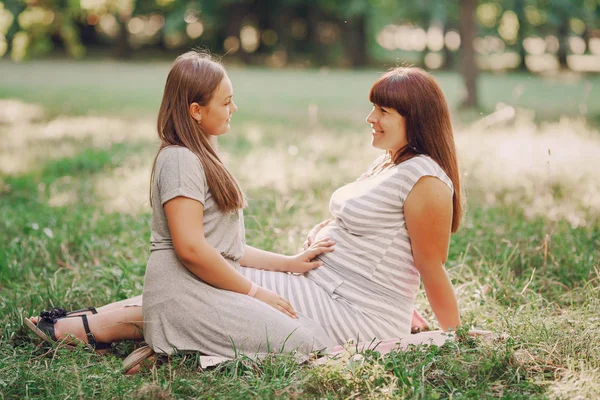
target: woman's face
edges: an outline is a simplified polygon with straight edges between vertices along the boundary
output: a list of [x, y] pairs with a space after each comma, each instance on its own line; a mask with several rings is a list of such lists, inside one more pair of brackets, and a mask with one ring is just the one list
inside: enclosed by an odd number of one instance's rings
[[[230, 120], [233, 113], [237, 111], [237, 107], [233, 101], [233, 88], [231, 82], [226, 75], [218, 86], [209, 104], [205, 106], [198, 106], [198, 110], [201, 118], [200, 123], [202, 128], [208, 135], [217, 136], [227, 133], [230, 129]], [[192, 110], [192, 114], [197, 121], [198, 119]]]
[[406, 119], [393, 108], [383, 107], [374, 104], [373, 109], [367, 117], [366, 121], [372, 126], [372, 145], [376, 148], [384, 150], [389, 150], [395, 152], [403, 147], [407, 144], [406, 131]]

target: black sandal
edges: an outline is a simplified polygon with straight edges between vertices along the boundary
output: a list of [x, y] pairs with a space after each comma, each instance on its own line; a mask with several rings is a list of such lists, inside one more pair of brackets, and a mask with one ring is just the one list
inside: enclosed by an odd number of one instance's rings
[[88, 308], [67, 312], [66, 316], [70, 316], [73, 314], [77, 313], [90, 311], [93, 314], [91, 315], [99, 313], [98, 312], [95, 307], [88, 307]]
[[65, 318], [74, 318], [81, 317], [88, 342], [87, 345], [95, 350], [102, 350], [110, 348], [113, 344], [109, 343], [98, 342], [89, 328], [89, 324], [87, 319], [87, 315], [69, 315], [79, 312], [90, 311], [94, 314], [97, 313], [96, 309], [92, 307], [86, 309], [69, 312], [60, 308], [54, 308], [49, 311], [43, 311], [40, 315], [40, 319], [36, 325], [28, 319], [24, 321], [27, 327], [33, 331], [36, 335], [48, 343], [53, 344], [59, 340], [55, 337], [54, 324], [59, 320]]

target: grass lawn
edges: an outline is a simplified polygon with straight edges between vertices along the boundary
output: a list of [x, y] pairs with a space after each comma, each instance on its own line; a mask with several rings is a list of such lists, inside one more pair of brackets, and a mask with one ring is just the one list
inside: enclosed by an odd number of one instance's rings
[[[158, 108], [170, 63], [152, 63], [134, 62], [126, 64], [109, 61], [98, 62], [86, 61], [38, 61], [25, 64], [15, 64], [0, 60], [0, 98], [14, 97], [46, 106], [52, 114], [79, 115], [93, 113], [106, 113], [123, 116], [154, 114]], [[317, 105], [321, 119], [337, 123], [362, 122], [369, 104], [367, 96], [370, 86], [381, 72], [376, 70], [358, 71], [328, 70], [288, 71], [232, 67], [229, 71], [240, 108], [238, 118], [255, 121], [257, 116], [270, 120], [275, 118], [285, 122], [291, 119], [306, 120], [309, 104]], [[600, 123], [600, 75], [563, 75], [545, 78], [527, 74], [500, 75], [484, 73], [480, 80], [479, 94], [483, 111], [493, 110], [499, 102], [535, 111], [539, 120], [556, 119], [563, 115], [577, 116], [582, 113]], [[456, 108], [462, 96], [462, 81], [458, 74], [440, 71], [436, 75], [452, 109]]]
[[[298, 364], [290, 357], [274, 356], [259, 362], [240, 359], [203, 371], [195, 357], [174, 356], [168, 364], [148, 373], [126, 378], [118, 372], [122, 360], [134, 344], [122, 342], [106, 355], [43, 345], [23, 327], [23, 318], [55, 305], [72, 309], [102, 304], [140, 294], [148, 251], [150, 213], [147, 200], [149, 172], [157, 144], [154, 123], [168, 64], [115, 63], [47, 61], [16, 65], [0, 61], [0, 344], [0, 398], [351, 398], [600, 398], [600, 174], [600, 134], [580, 117], [583, 110], [591, 120], [600, 115], [600, 78], [505, 76], [483, 75], [480, 92], [486, 111], [501, 102], [517, 107], [517, 118], [512, 123], [484, 129], [466, 123], [473, 115], [455, 113], [456, 136], [468, 206], [461, 229], [453, 236], [447, 269], [455, 285], [465, 325], [510, 334], [509, 340], [486, 344], [466, 338], [440, 347], [421, 347], [380, 356], [375, 350], [317, 367]], [[334, 189], [356, 178], [378, 153], [369, 146], [370, 134], [364, 119], [370, 107], [366, 95], [377, 71], [275, 71], [233, 68], [230, 72], [240, 110], [233, 118], [232, 131], [220, 141], [222, 156], [250, 198], [246, 213], [247, 241], [254, 246], [290, 254], [297, 250], [310, 226], [328, 217], [327, 202]], [[438, 78], [453, 109], [459, 99], [460, 79], [454, 74], [439, 74]], [[417, 308], [436, 325], [424, 295], [417, 297]]]

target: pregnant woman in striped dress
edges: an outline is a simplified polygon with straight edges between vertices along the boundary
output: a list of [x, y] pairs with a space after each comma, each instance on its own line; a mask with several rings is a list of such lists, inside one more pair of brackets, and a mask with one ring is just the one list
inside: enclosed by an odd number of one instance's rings
[[[332, 219], [318, 225], [309, 233], [304, 251], [292, 258], [245, 246], [242, 214], [236, 197], [229, 201], [236, 206], [223, 213], [206, 172], [205, 156], [222, 166], [207, 137], [229, 131], [229, 119], [234, 110], [231, 84], [221, 66], [192, 51], [178, 58], [169, 75], [160, 115], [185, 106], [185, 118], [179, 115], [178, 127], [202, 124], [196, 139], [200, 145], [188, 145], [171, 126], [171, 137], [160, 134], [163, 144], [155, 162], [151, 254], [146, 273], [142, 307], [142, 295], [97, 309], [66, 315], [61, 309], [43, 313], [42, 318], [25, 321], [40, 336], [59, 339], [71, 334], [85, 342], [106, 342], [140, 338], [142, 329], [147, 342], [157, 352], [171, 354], [174, 350], [199, 351], [207, 355], [232, 356], [235, 351], [252, 355], [265, 350], [266, 346], [307, 351], [344, 343], [349, 339], [364, 341], [400, 337], [410, 333], [413, 302], [422, 278], [427, 296], [441, 328], [446, 331], [461, 325], [453, 287], [444, 269], [451, 233], [457, 229], [461, 218], [460, 183], [448, 107], [439, 86], [429, 74], [417, 68], [396, 68], [383, 75], [372, 87], [369, 95], [374, 108], [366, 119], [372, 129], [372, 145], [385, 151], [359, 179], [335, 191], [330, 202]], [[205, 85], [210, 73], [219, 78], [212, 88], [204, 88], [209, 100], [198, 102], [185, 88]], [[193, 216], [203, 220], [201, 227], [187, 226]], [[174, 76], [172, 72], [183, 65], [191, 71]], [[196, 237], [204, 237], [201, 247], [196, 247]], [[174, 122], [167, 119], [162, 128]]]

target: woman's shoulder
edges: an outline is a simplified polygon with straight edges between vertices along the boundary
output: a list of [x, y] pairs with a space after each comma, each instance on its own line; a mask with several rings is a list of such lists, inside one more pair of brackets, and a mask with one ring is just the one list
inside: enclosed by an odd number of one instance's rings
[[419, 154], [403, 162], [398, 166], [404, 166], [413, 168], [417, 168], [423, 172], [429, 173], [437, 171], [439, 169], [441, 169], [435, 160], [433, 160], [429, 155]]
[[405, 175], [408, 173], [410, 180], [414, 183], [424, 176], [432, 176], [438, 178], [448, 186], [452, 190], [454, 189], [452, 181], [438, 163], [429, 156], [421, 154], [399, 164], [397, 173], [401, 175]]
[[171, 145], [165, 147], [160, 150], [157, 159], [157, 163], [161, 164], [175, 161], [179, 162], [182, 161], [187, 163], [191, 162], [192, 163], [201, 165], [199, 158], [190, 150], [186, 146]]
[[174, 145], [171, 145], [164, 147], [159, 150], [159, 157], [164, 158], [181, 156], [181, 155], [185, 156], [188, 154], [193, 154], [193, 152], [186, 147], [184, 146]]

